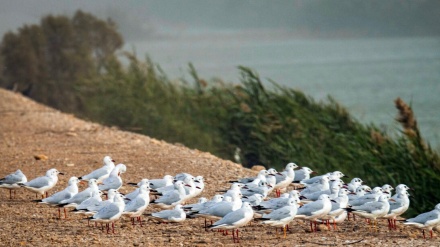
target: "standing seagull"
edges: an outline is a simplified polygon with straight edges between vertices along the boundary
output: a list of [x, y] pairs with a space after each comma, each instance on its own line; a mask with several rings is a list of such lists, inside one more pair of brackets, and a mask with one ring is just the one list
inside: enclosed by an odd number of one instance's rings
[[88, 182], [88, 188], [87, 188], [80, 192], [76, 194], [72, 197], [68, 199], [61, 201], [58, 205], [59, 207], [63, 207], [67, 208], [72, 207], [72, 208], [77, 206], [87, 199], [91, 198], [93, 194], [97, 192], [98, 190], [96, 179], [90, 179]]
[[41, 194], [42, 198], [44, 198], [44, 195], [48, 196], [48, 195], [47, 191], [51, 189], [55, 186], [58, 181], [58, 174], [65, 175], [57, 170], [57, 169], [53, 168], [46, 172], [46, 176], [38, 177], [28, 182], [22, 183], [18, 183], [18, 185], [38, 194]]
[[346, 208], [347, 211], [365, 218], [373, 220], [373, 224], [377, 232], [377, 219], [382, 217], [386, 215], [388, 212], [390, 208], [390, 204], [389, 203], [386, 195], [380, 195], [378, 199], [378, 201], [371, 201], [359, 206], [353, 206], [350, 208]]
[[262, 223], [277, 227], [282, 227], [283, 229], [284, 234], [284, 238], [286, 238], [286, 227], [295, 217], [297, 213], [298, 206], [297, 206], [300, 201], [298, 198], [290, 198], [288, 201], [286, 206], [280, 208], [275, 210], [268, 214], [263, 214], [262, 217], [257, 219], [263, 221]]
[[213, 223], [210, 227], [212, 229], [223, 229], [227, 230], [229, 229], [233, 229], [233, 238], [234, 243], [239, 243], [239, 232], [238, 228], [245, 225], [251, 221], [253, 217], [254, 213], [254, 212], [249, 202], [244, 202], [241, 208], [237, 210], [231, 212], [227, 214], [221, 219], [218, 221]]
[[149, 185], [151, 189], [156, 189], [168, 186], [173, 185], [173, 183], [174, 177], [170, 175], [165, 175], [163, 178], [159, 179], [150, 179], [149, 181]]
[[121, 216], [123, 212], [125, 205], [123, 197], [121, 194], [117, 193], [114, 198], [114, 202], [109, 204], [101, 209], [95, 214], [92, 217], [88, 218], [92, 221], [103, 223], [106, 223], [107, 229], [107, 233], [109, 233], [109, 228], [110, 228], [109, 224], [112, 223], [112, 233], [116, 233], [114, 231], [114, 222], [118, 220]]
[[429, 230], [430, 232], [430, 237], [433, 238], [433, 235], [432, 230], [435, 226], [440, 225], [440, 203], [435, 206], [434, 210], [424, 213], [423, 213], [419, 215], [414, 218], [412, 218], [405, 220], [403, 224], [413, 226], [422, 229], [423, 233], [423, 237], [426, 238], [425, 235], [425, 230]]
[[383, 217], [388, 219], [389, 227], [389, 228], [393, 229], [397, 229], [396, 226], [396, 218], [404, 213], [408, 210], [410, 204], [409, 195], [407, 189], [410, 189], [405, 185], [401, 184], [396, 187], [397, 194], [395, 194], [392, 198], [395, 202], [391, 201], [390, 204], [390, 208], [388, 214]]
[[110, 190], [108, 189], [113, 189], [117, 190], [123, 185], [122, 180], [120, 176], [120, 174], [126, 172], [126, 166], [123, 164], [119, 164], [115, 166], [115, 167], [111, 172], [109, 176], [102, 181], [102, 184], [99, 185], [99, 190], [106, 191]]
[[81, 180], [83, 180], [87, 181], [91, 179], [95, 179], [99, 182], [100, 182], [109, 176], [110, 172], [114, 169], [115, 165], [114, 163], [115, 161], [109, 156], [105, 156], [103, 159], [103, 167], [99, 168], [100, 169], [95, 170], [88, 174], [78, 178]]
[[150, 194], [150, 189], [148, 184], [144, 184], [139, 188], [139, 192], [138, 195], [125, 205], [124, 211], [123, 213], [124, 215], [128, 215], [132, 220], [132, 224], [134, 225], [134, 217], [135, 219], [135, 216], [142, 227], [142, 221], [141, 217], [143, 213], [148, 206], [150, 201], [149, 192]]
[[152, 217], [162, 222], [176, 223], [184, 221], [186, 218], [186, 214], [184, 210], [183, 209], [181, 204], [177, 204], [174, 208], [174, 209], [167, 210], [163, 210], [155, 213], [152, 213], [151, 216]]
[[[329, 195], [323, 194], [322, 193], [317, 201], [311, 202], [305, 205], [298, 209], [296, 218], [308, 220], [310, 221], [311, 232], [317, 231], [316, 222], [317, 219], [325, 216], [330, 212], [332, 207]], [[315, 229], [313, 229], [313, 222], [315, 225]]]
[[[64, 200], [67, 200], [71, 198], [78, 193], [78, 187], [79, 179], [76, 177], [71, 177], [68, 182], [68, 186], [63, 190], [56, 193], [52, 195], [51, 196], [41, 200], [37, 200], [35, 201], [43, 204], [47, 204], [51, 206], [56, 206], [61, 202]], [[61, 219], [61, 215], [60, 208], [58, 208], [58, 215]], [[66, 219], [67, 217], [66, 210], [64, 207], [64, 215]]]
[[14, 197], [15, 195], [15, 190], [20, 188], [20, 185], [17, 184], [22, 183], [26, 183], [27, 181], [27, 179], [20, 169], [19, 169], [14, 173], [12, 173], [1, 179], [0, 180], [0, 188], [4, 188], [9, 190], [10, 194], [10, 199], [12, 199], [12, 190], [14, 190]]
[[295, 174], [294, 169], [299, 168], [297, 167], [299, 166], [294, 163], [288, 163], [285, 168], [283, 172], [281, 172], [280, 176], [279, 174], [275, 174], [276, 180], [276, 184], [274, 188], [276, 192], [277, 197], [279, 197], [281, 193], [281, 191], [286, 189], [294, 180]]
[[175, 182], [174, 187], [175, 185], [175, 190], [170, 191], [165, 193], [164, 195], [159, 198], [150, 202], [155, 205], [156, 205], [161, 208], [165, 209], [169, 209], [176, 206], [176, 205], [181, 203], [185, 198], [186, 194], [184, 187], [185, 186], [190, 186], [179, 180]]

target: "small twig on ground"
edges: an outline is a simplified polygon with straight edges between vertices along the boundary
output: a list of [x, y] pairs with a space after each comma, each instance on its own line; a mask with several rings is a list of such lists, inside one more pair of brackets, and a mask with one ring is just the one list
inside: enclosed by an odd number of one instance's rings
[[[332, 246], [336, 246], [339, 244], [335, 243], [322, 243], [314, 242], [310, 241], [302, 240], [303, 243], [310, 243], [318, 245]], [[365, 239], [359, 239], [361, 240], [357, 240], [352, 242], [346, 243], [342, 243], [342, 245], [349, 245], [358, 243], [364, 240]]]

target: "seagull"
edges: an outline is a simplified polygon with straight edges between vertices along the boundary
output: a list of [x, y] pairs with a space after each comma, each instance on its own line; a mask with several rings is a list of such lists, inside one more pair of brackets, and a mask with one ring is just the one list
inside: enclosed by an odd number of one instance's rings
[[216, 194], [218, 195], [214, 195], [211, 200], [204, 202], [200, 202], [201, 199], [205, 197], [200, 198], [198, 203], [194, 204], [187, 205], [183, 206], [184, 210], [186, 210], [187, 214], [191, 214], [202, 210], [210, 207], [214, 205], [219, 202], [223, 201], [224, 196], [222, 195]]
[[343, 188], [338, 191], [338, 197], [333, 199], [334, 200], [330, 202], [332, 206], [330, 212], [325, 216], [320, 219], [323, 220], [327, 220], [327, 226], [329, 227], [328, 222], [329, 224], [329, 220], [333, 220], [333, 228], [335, 231], [336, 227], [336, 218], [338, 218], [341, 214], [345, 213], [346, 214], [347, 213], [345, 209], [348, 205], [348, 194], [351, 193], [348, 189], [344, 188]]
[[282, 190], [284, 190], [293, 182], [295, 174], [294, 169], [299, 167], [294, 163], [288, 163], [285, 168], [283, 172], [280, 173], [282, 174], [275, 174], [276, 180], [276, 184], [274, 188], [276, 192], [277, 197], [279, 197], [281, 193]]
[[10, 199], [12, 199], [12, 190], [14, 190], [14, 197], [15, 195], [15, 190], [20, 188], [20, 185], [17, 184], [21, 183], [25, 183], [27, 182], [27, 178], [26, 177], [20, 169], [17, 170], [17, 171], [8, 175], [3, 178], [0, 179], [0, 188], [4, 188], [9, 190], [10, 194]]
[[396, 186], [396, 196], [398, 192], [403, 190], [406, 191], [411, 190], [413, 190], [406, 185], [404, 184], [398, 184], [400, 185]]
[[109, 224], [112, 223], [112, 233], [116, 233], [114, 231], [114, 222], [120, 218], [123, 212], [125, 205], [123, 197], [120, 193], [117, 193], [114, 198], [114, 202], [109, 204], [106, 206], [102, 208], [95, 214], [92, 217], [88, 218], [92, 221], [103, 223], [106, 223], [107, 229], [107, 233], [109, 233], [109, 228], [110, 228]]
[[186, 218], [186, 214], [183, 209], [181, 204], [174, 205], [174, 209], [167, 210], [163, 210], [155, 213], [152, 213], [150, 216], [162, 222], [175, 223], [181, 222], [185, 220]]
[[252, 182], [257, 179], [260, 179], [260, 181], [265, 181], [267, 175], [269, 174], [267, 170], [263, 169], [264, 170], [260, 170], [256, 177], [248, 177], [239, 179], [236, 181], [230, 181], [228, 182], [234, 183], [238, 182], [239, 183], [247, 184]]
[[[63, 190], [56, 193], [52, 195], [51, 196], [41, 200], [35, 200], [35, 201], [43, 204], [47, 204], [51, 206], [56, 206], [63, 201], [71, 198], [78, 193], [78, 183], [81, 181], [76, 177], [71, 177], [68, 182], [68, 186]], [[60, 208], [58, 208], [59, 218], [61, 218], [61, 215]], [[64, 215], [66, 219], [67, 217], [66, 210], [64, 208]]]
[[87, 208], [94, 205], [98, 204], [103, 201], [102, 200], [101, 196], [103, 195], [103, 192], [98, 190], [96, 190], [92, 192], [92, 197], [89, 197], [91, 198], [85, 200], [75, 207], [75, 209], [70, 212], [74, 212], [76, 214], [86, 214], [84, 215], [90, 214], [92, 215], [96, 212], [90, 213], [87, 209]]
[[335, 172], [330, 172], [323, 175], [313, 177], [309, 179], [305, 179], [300, 182], [305, 185], [309, 185], [314, 183], [318, 181], [324, 176], [328, 176], [328, 177], [333, 179], [337, 178], [348, 177], [341, 172], [339, 171], [333, 171]]
[[403, 224], [416, 227], [422, 229], [424, 239], [425, 237], [425, 230], [429, 230], [431, 239], [433, 238], [433, 236], [432, 229], [436, 226], [440, 225], [440, 203], [435, 206], [434, 210], [420, 214], [414, 218], [411, 218], [406, 220], [405, 219]]
[[93, 214], [97, 212], [101, 209], [114, 202], [115, 195], [119, 193], [118, 191], [114, 189], [111, 189], [107, 191], [107, 200], [103, 201], [102, 200], [90, 205], [90, 206], [87, 207], [87, 211], [86, 214]]
[[267, 184], [267, 182], [260, 181], [258, 185], [259, 186], [249, 188], [247, 189], [242, 189], [240, 190], [243, 196], [251, 196], [255, 194], [259, 194], [263, 195], [263, 198], [266, 198], [268, 195], [271, 186]]
[[231, 195], [235, 192], [241, 192], [239, 191], [243, 188], [247, 189], [248, 187], [247, 188], [244, 184], [236, 182], [232, 184], [229, 190], [225, 191], [226, 190], [218, 191], [216, 192], [226, 192], [222, 195], [225, 196], [233, 196]]
[[97, 180], [95, 179], [89, 179], [88, 184], [88, 188], [76, 194], [70, 198], [59, 202], [58, 206], [67, 208], [71, 207], [75, 207], [91, 197], [92, 197], [93, 192], [98, 190], [97, 184]]
[[293, 171], [295, 172], [294, 181], [292, 182], [296, 183], [300, 183], [303, 179], [304, 180], [310, 179], [310, 175], [316, 173], [308, 167], [302, 167], [298, 170]]
[[347, 189], [352, 192], [356, 192], [356, 190], [358, 187], [362, 185], [363, 181], [362, 179], [358, 178], [354, 178], [350, 181], [351, 182], [347, 184]]
[[388, 214], [383, 217], [388, 219], [389, 227], [389, 228], [393, 229], [397, 229], [396, 226], [396, 218], [404, 213], [408, 210], [410, 203], [409, 197], [409, 193], [405, 190], [399, 190], [396, 195], [391, 199], [395, 200], [388, 203], [390, 203], [390, 208]]
[[388, 199], [391, 198], [391, 192], [394, 188], [390, 185], [388, 184], [386, 184], [381, 187], [383, 192], [387, 197]]
[[81, 180], [87, 181], [91, 179], [95, 179], [99, 182], [103, 181], [103, 180], [109, 176], [110, 172], [114, 169], [115, 165], [114, 163], [115, 161], [109, 156], [105, 156], [103, 159], [103, 166], [100, 168], [96, 170], [95, 170], [88, 174], [80, 177], [78, 178]]
[[39, 177], [36, 178], [28, 182], [22, 183], [18, 183], [18, 185], [38, 194], [41, 194], [42, 198], [44, 198], [44, 195], [48, 196], [48, 195], [47, 191], [51, 189], [57, 184], [58, 180], [58, 174], [64, 175], [64, 173], [59, 172], [57, 169], [53, 168], [47, 171], [45, 176]]
[[200, 197], [197, 202], [198, 203], [188, 204], [181, 207], [185, 210], [186, 214], [187, 213], [193, 208], [203, 207], [203, 203], [204, 204], [209, 201], [208, 200], [206, 197]]
[[162, 179], [153, 179], [149, 180], [149, 185], [151, 189], [156, 189], [171, 185], [173, 185], [173, 180], [174, 180], [173, 176], [169, 175], [165, 175]]
[[[331, 210], [332, 207], [329, 195], [323, 194], [324, 195], [320, 195], [318, 200], [313, 202], [311, 202], [299, 208], [297, 213], [296, 218], [303, 219], [311, 221], [310, 222], [311, 231], [314, 232], [312, 231], [317, 231], [316, 224], [316, 220], [323, 217], [328, 214]], [[315, 223], [315, 229], [313, 230], [313, 223]]]
[[240, 209], [231, 212], [227, 214], [222, 218], [218, 221], [214, 223], [209, 227], [212, 229], [233, 229], [233, 238], [234, 243], [239, 243], [239, 232], [238, 228], [245, 225], [251, 221], [253, 217], [254, 213], [252, 208], [249, 203], [250, 202], [244, 202], [241, 207]]
[[301, 169], [297, 170], [295, 170], [294, 181], [292, 182], [294, 185], [294, 189], [299, 188], [297, 187], [302, 187], [301, 185], [301, 181], [310, 179], [311, 174], [315, 174], [317, 172], [315, 172], [308, 167], [301, 167]]
[[329, 176], [325, 175], [321, 177], [314, 183], [306, 185], [306, 188], [299, 193], [304, 196], [315, 192], [329, 190], [330, 186], [329, 181], [330, 181]]
[[232, 195], [231, 201], [224, 200], [230, 197], [225, 197], [223, 201], [216, 203], [212, 206], [201, 210], [196, 213], [189, 215], [192, 217], [201, 217], [206, 218], [212, 220], [216, 220], [220, 218], [225, 216], [225, 215], [242, 207], [243, 202], [241, 201], [242, 195], [240, 192], [234, 192]]
[[369, 192], [371, 192], [371, 188], [369, 186], [365, 185], [358, 186], [354, 194], [350, 194], [348, 195], [349, 199], [349, 202], [353, 201], [363, 196]]
[[198, 196], [203, 192], [205, 186], [204, 181], [204, 180], [203, 176], [196, 176], [194, 181], [195, 183], [196, 192], [194, 193], [193, 197], [197, 197]]
[[264, 224], [266, 224], [277, 227], [282, 227], [283, 229], [284, 234], [284, 238], [286, 238], [286, 227], [295, 217], [296, 216], [298, 207], [299, 199], [294, 198], [290, 198], [287, 202], [287, 205], [278, 209], [275, 210], [268, 214], [263, 214], [261, 218], [257, 218], [256, 220], [260, 220]]
[[142, 179], [141, 181], [136, 184], [134, 183], [128, 183], [126, 184], [132, 185], [138, 187], [133, 191], [130, 193], [125, 195], [126, 204], [127, 203], [129, 199], [130, 200], [134, 199], [139, 193], [140, 191], [140, 187], [143, 185], [148, 185], [149, 190], [150, 189], [149, 184], [149, 180], [147, 179]]
[[289, 192], [285, 198], [283, 193], [283, 196], [277, 198], [273, 198], [269, 200], [261, 202], [259, 206], [253, 207], [256, 209], [265, 211], [266, 210], [275, 210], [283, 207], [286, 206], [288, 201], [293, 198], [299, 200], [300, 198], [299, 192], [295, 190], [293, 190]]
[[188, 200], [192, 199], [193, 198], [200, 192], [196, 187], [195, 178], [190, 178], [188, 177], [183, 180], [183, 182], [188, 186], [184, 186], [185, 191], [185, 195], [182, 200], [181, 203], [182, 204]]
[[99, 190], [106, 191], [108, 191], [110, 189], [115, 189], [117, 190], [123, 185], [122, 180], [120, 176], [120, 174], [126, 172], [126, 166], [123, 164], [119, 164], [115, 166], [115, 167], [110, 173], [110, 175], [101, 182], [103, 183], [98, 186]]
[[179, 173], [178, 175], [177, 173], [175, 177], [174, 175], [174, 181], [178, 181], [179, 180], [184, 181], [186, 179], [190, 179], [194, 180], [195, 178], [194, 176], [188, 173]]
[[142, 222], [141, 217], [143, 213], [148, 206], [150, 201], [149, 192], [150, 194], [150, 189], [148, 184], [144, 184], [139, 188], [139, 192], [137, 196], [129, 201], [125, 206], [123, 214], [128, 216], [132, 219], [132, 223], [134, 226], [134, 217], [135, 219], [135, 216], [142, 227]]
[[[181, 179], [175, 179], [173, 180], [171, 185], [169, 185], [155, 189], [154, 191], [158, 193], [158, 195], [162, 195], [176, 189], [175, 184], [178, 181], [180, 181], [184, 183], [182, 184], [189, 185], [184, 187], [186, 195], [188, 195], [196, 192], [195, 183], [195, 177], [192, 176], [192, 175], [185, 173], [181, 173], [179, 177]], [[183, 174], [187, 174], [186, 176]]]
[[318, 199], [320, 195], [325, 194], [329, 195], [331, 200], [337, 197], [340, 189], [342, 188], [342, 184], [337, 180], [332, 182], [331, 183], [330, 187], [328, 190], [324, 190], [318, 191], [308, 194], [302, 194], [306, 199], [307, 201], [314, 201]]
[[155, 200], [151, 201], [152, 204], [164, 209], [169, 209], [176, 206], [176, 205], [181, 203], [185, 198], [186, 194], [184, 187], [187, 186], [191, 186], [183, 183], [185, 182], [179, 180], [174, 183], [175, 189], [164, 194], [159, 198]]
[[377, 219], [382, 217], [386, 215], [390, 209], [390, 205], [386, 196], [387, 195], [380, 195], [378, 199], [378, 201], [371, 201], [366, 203], [359, 206], [353, 206], [350, 208], [345, 208], [347, 211], [365, 218], [371, 219], [377, 232]]
[[263, 202], [264, 196], [260, 194], [256, 193], [258, 194], [255, 194], [246, 198], [242, 198], [242, 201], [245, 202], [249, 202], [252, 207], [260, 205], [261, 202]]
[[381, 187], [375, 187], [370, 193], [353, 200], [350, 200], [349, 203], [352, 206], [360, 206], [366, 203], [374, 201], [378, 201], [379, 197], [384, 194]]

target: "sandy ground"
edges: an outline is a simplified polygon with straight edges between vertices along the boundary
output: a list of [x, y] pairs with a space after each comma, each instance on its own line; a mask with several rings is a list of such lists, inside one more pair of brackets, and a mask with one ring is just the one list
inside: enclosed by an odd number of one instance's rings
[[[127, 167], [127, 172], [122, 175], [124, 182], [137, 182], [142, 178], [160, 178], [167, 174], [173, 175], [182, 172], [205, 176], [206, 186], [202, 196], [212, 198], [217, 188], [229, 188], [228, 180], [256, 174], [256, 172], [229, 161], [222, 160], [208, 153], [190, 149], [178, 144], [174, 145], [145, 136], [124, 131], [81, 120], [39, 104], [17, 94], [0, 89], [0, 178], [21, 168], [29, 180], [42, 175], [50, 168], [55, 168], [67, 174], [60, 177], [58, 184], [49, 193], [62, 190], [70, 177], [84, 175], [101, 166], [103, 157], [108, 154], [119, 163], [124, 163]], [[34, 202], [35, 194], [22, 189], [17, 191], [16, 197], [10, 200], [8, 190], [1, 190], [0, 199], [0, 246], [154, 246], [315, 246], [319, 245], [338, 246], [440, 246], [439, 238], [424, 240], [419, 231], [406, 227], [399, 226], [398, 231], [388, 231], [385, 221], [380, 222], [380, 231], [371, 233], [363, 220], [345, 222], [335, 231], [328, 231], [326, 227], [321, 227], [322, 231], [315, 233], [309, 233], [308, 223], [297, 221], [292, 222], [286, 239], [277, 236], [274, 229], [255, 222], [241, 229], [241, 243], [234, 244], [230, 236], [224, 236], [219, 232], [204, 231], [202, 219], [190, 219], [178, 224], [159, 224], [147, 219], [144, 226], [132, 226], [128, 218], [122, 218], [116, 224], [116, 234], [108, 234], [99, 228], [87, 225], [87, 221], [81, 216], [70, 214], [68, 219], [58, 219], [57, 210]], [[130, 192], [134, 187], [124, 186], [121, 192]], [[46, 160], [35, 160], [36, 155], [46, 155]], [[146, 212], [156, 211], [149, 207]]]

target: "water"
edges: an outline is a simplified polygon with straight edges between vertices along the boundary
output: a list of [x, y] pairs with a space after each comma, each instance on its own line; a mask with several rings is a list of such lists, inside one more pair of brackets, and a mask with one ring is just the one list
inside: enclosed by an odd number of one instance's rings
[[401, 127], [394, 120], [397, 112], [392, 101], [398, 97], [412, 105], [423, 136], [436, 148], [440, 148], [440, 37], [348, 39], [299, 39], [292, 34], [270, 30], [243, 32], [227, 31], [186, 30], [182, 32], [166, 33], [163, 37], [147, 41], [127, 44], [128, 49], [134, 46], [138, 54], [147, 54], [164, 69], [171, 78], [178, 77], [190, 78], [187, 72], [189, 62], [193, 63], [202, 78], [210, 79], [216, 77], [229, 82], [239, 81], [238, 65], [246, 66], [256, 70], [262, 78], [269, 78], [279, 83], [302, 91], [316, 99], [325, 99], [329, 94], [347, 108], [362, 123], [374, 123], [395, 132]]

